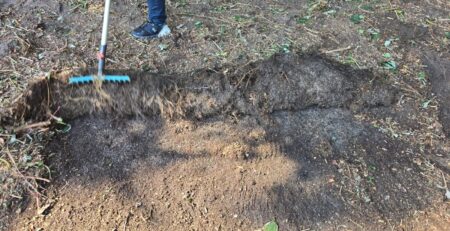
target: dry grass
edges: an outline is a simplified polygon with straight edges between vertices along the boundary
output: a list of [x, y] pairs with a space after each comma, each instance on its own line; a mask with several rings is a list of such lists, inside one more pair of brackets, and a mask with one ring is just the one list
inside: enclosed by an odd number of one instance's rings
[[51, 175], [51, 171], [45, 164], [41, 154], [45, 142], [42, 138], [42, 132], [34, 132], [20, 138], [16, 139], [14, 135], [2, 135], [2, 140], [7, 143], [3, 144], [0, 154], [0, 178], [2, 182], [0, 202], [3, 210], [4, 209], [14, 208], [15, 203], [24, 200], [25, 193], [32, 196], [31, 197], [35, 202], [37, 207], [40, 208], [42, 199], [45, 198], [43, 191], [45, 191], [42, 185], [50, 182]]

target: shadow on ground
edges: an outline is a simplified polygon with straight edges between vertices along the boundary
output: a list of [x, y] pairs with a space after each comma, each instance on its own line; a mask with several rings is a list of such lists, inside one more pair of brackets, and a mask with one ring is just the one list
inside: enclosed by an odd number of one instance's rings
[[[48, 96], [27, 96], [29, 100], [45, 102], [50, 98], [51, 109], [70, 122], [72, 131], [54, 140], [47, 149], [50, 164], [57, 174], [49, 191], [52, 205], [47, 214], [31, 221], [28, 215], [18, 216], [16, 227], [60, 227], [64, 229], [119, 229], [178, 230], [188, 228], [204, 230], [255, 229], [275, 218], [283, 230], [358, 228], [385, 228], [410, 216], [415, 212], [442, 201], [442, 193], [426, 175], [433, 171], [414, 162], [424, 159], [419, 149], [381, 131], [365, 119], [381, 111], [394, 111], [401, 93], [386, 80], [366, 70], [359, 71], [340, 65], [316, 55], [277, 55], [268, 60], [238, 68], [228, 67], [218, 70], [202, 70], [180, 75], [156, 75], [134, 72], [132, 83], [127, 85], [106, 85], [100, 91], [91, 86], [66, 86], [62, 80], [67, 76], [51, 81]], [[24, 116], [44, 116], [42, 102], [40, 110], [19, 109], [18, 114]]]

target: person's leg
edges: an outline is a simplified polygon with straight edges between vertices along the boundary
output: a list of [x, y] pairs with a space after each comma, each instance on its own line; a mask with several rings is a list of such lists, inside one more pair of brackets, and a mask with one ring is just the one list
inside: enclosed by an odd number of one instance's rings
[[148, 20], [153, 23], [161, 25], [165, 24], [166, 20], [165, 1], [166, 0], [147, 0], [148, 6]]

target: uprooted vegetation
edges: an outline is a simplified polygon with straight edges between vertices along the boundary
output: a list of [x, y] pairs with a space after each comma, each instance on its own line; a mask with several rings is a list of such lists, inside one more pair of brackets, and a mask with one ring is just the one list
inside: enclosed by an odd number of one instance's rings
[[[52, 113], [47, 110], [58, 110], [61, 117], [68, 119], [73, 119], [86, 114], [97, 113], [114, 114], [118, 116], [140, 116], [161, 114], [170, 117], [190, 117], [199, 119], [225, 113], [245, 115], [254, 115], [260, 113], [270, 113], [283, 110], [300, 110], [313, 107], [324, 108], [348, 108], [356, 112], [365, 109], [390, 106], [396, 99], [397, 95], [393, 87], [383, 83], [383, 78], [375, 76], [367, 70], [356, 70], [316, 55], [278, 55], [264, 62], [252, 63], [238, 69], [227, 67], [216, 70], [200, 70], [184, 74], [155, 74], [140, 72], [126, 72], [133, 78], [130, 84], [121, 85], [113, 84], [106, 84], [100, 87], [67, 85], [66, 80], [72, 73], [61, 73], [48, 81], [44, 80], [34, 84], [19, 106], [15, 114], [23, 118], [43, 118]], [[124, 73], [118, 70], [113, 73]], [[224, 74], [232, 71], [234, 74]]]

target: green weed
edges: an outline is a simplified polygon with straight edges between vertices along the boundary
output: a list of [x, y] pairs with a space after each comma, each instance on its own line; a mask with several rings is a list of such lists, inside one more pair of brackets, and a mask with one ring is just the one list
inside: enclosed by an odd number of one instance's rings
[[365, 18], [365, 16], [361, 14], [354, 14], [352, 15], [351, 15], [350, 19], [353, 23], [358, 24], [362, 22]]
[[425, 84], [427, 83], [426, 76], [425, 72], [420, 72], [417, 74], [417, 78], [421, 83], [423, 85], [427, 85]]
[[202, 28], [203, 26], [203, 22], [199, 21], [196, 21], [194, 24], [195, 28], [198, 29]]
[[382, 63], [382, 67], [388, 70], [395, 71], [393, 70], [397, 70], [397, 65], [395, 61], [391, 60], [390, 61], [386, 61]]
[[389, 59], [393, 56], [389, 53], [384, 53], [383, 56], [385, 58]]
[[369, 33], [371, 40], [376, 41], [378, 41], [380, 38], [380, 30], [375, 28], [370, 28], [366, 31]]
[[430, 104], [433, 100], [434, 99], [430, 99], [425, 101], [423, 103], [422, 101], [421, 107], [424, 109], [428, 109], [430, 105]]
[[403, 21], [405, 20], [405, 11], [400, 9], [395, 9], [394, 11], [398, 20]]
[[375, 185], [375, 178], [372, 176], [368, 176], [367, 179], [367, 183], [372, 184], [370, 185]]
[[73, 9], [80, 9], [87, 10], [90, 2], [88, 1], [90, 0], [73, 0], [69, 3], [72, 8], [73, 6]]
[[263, 231], [278, 231], [279, 227], [278, 229], [278, 225], [274, 219], [273, 221], [271, 221], [265, 224], [263, 228]]
[[358, 62], [354, 57], [352, 53], [351, 53], [348, 55], [347, 56], [343, 62], [344, 64], [351, 65], [357, 65], [358, 67], [360, 66]]
[[228, 10], [229, 10], [229, 7], [225, 5], [221, 5], [216, 7], [213, 9], [214, 12], [219, 13], [223, 13]]
[[311, 17], [312, 16], [305, 16], [298, 18], [297, 21], [298, 24], [307, 24], [309, 21]]

